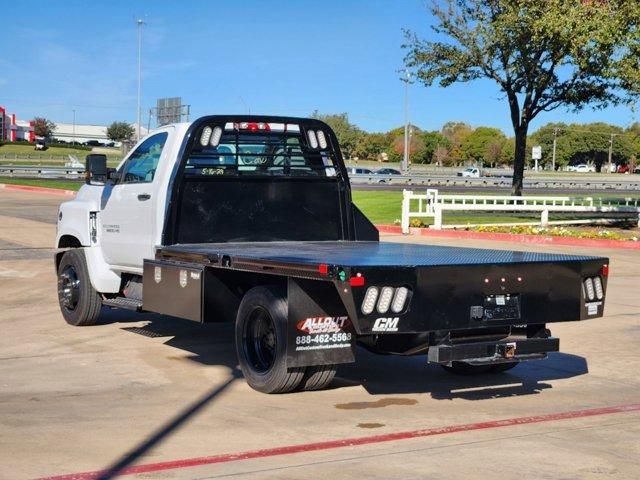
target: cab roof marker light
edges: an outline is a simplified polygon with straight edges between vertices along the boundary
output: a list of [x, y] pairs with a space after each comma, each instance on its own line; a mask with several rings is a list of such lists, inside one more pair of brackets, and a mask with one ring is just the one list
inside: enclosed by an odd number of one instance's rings
[[308, 130], [307, 134], [309, 142], [310, 147], [313, 149], [317, 149], [318, 147], [318, 141], [314, 130]]
[[209, 143], [212, 133], [212, 128], [208, 126], [206, 126], [203, 130], [200, 139], [200, 144], [203, 146], [207, 146]]
[[383, 287], [377, 305], [377, 311], [382, 314], [384, 314], [388, 312], [393, 296], [395, 290], [391, 287]]
[[379, 290], [376, 286], [371, 286], [366, 291], [364, 300], [361, 307], [362, 313], [366, 315], [373, 313], [378, 296]]
[[222, 129], [220, 126], [216, 126], [213, 130], [212, 137], [211, 135], [210, 145], [213, 147], [217, 147], [219, 144], [221, 137], [222, 133]]
[[399, 313], [404, 310], [409, 291], [407, 287], [401, 287], [396, 289], [391, 306], [391, 311], [395, 313]]
[[317, 133], [317, 137], [319, 145], [321, 149], [326, 149], [327, 147], [327, 142], [326, 137], [323, 131], [318, 129]]
[[603, 286], [601, 278], [597, 276], [593, 278], [593, 282], [595, 290], [596, 297], [598, 300], [602, 300], [604, 296]]

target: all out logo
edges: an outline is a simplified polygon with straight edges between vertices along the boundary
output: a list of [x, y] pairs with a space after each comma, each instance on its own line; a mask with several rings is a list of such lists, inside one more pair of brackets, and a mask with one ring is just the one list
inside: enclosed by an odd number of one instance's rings
[[349, 325], [349, 320], [347, 316], [342, 316], [338, 317], [312, 317], [299, 321], [296, 326], [298, 330], [309, 334], [332, 333], [336, 333], [341, 331]]
[[378, 332], [394, 332], [398, 331], [399, 317], [380, 317], [382, 318], [377, 318], [371, 331]]

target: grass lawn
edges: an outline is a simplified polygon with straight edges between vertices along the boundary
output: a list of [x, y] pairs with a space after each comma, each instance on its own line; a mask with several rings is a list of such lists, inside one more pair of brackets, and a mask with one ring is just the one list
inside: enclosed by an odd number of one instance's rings
[[16, 185], [37, 186], [39, 187], [54, 188], [66, 190], [77, 190], [85, 183], [81, 181], [46, 179], [23, 179], [4, 177], [0, 177], [0, 183]]
[[[401, 218], [402, 191], [352, 191], [353, 201], [367, 217], [375, 224], [392, 224]], [[533, 213], [529, 215], [497, 212], [493, 213], [489, 212], [468, 213], [464, 212], [444, 212], [443, 224], [457, 225], [501, 223], [539, 221], [540, 213]], [[639, 198], [640, 194], [632, 195], [605, 193], [592, 196], [595, 198]], [[433, 223], [432, 218], [421, 218], [424, 224], [429, 225]], [[565, 218], [568, 216], [560, 214], [559, 218], [551, 214], [550, 220]], [[505, 193], [494, 192], [492, 194], [503, 195]], [[571, 195], [578, 197], [583, 195]]]
[[[13, 156], [17, 155], [19, 160], [32, 160], [27, 164], [34, 164], [33, 160], [44, 160], [50, 162], [56, 162], [56, 160], [51, 160], [50, 156], [59, 157], [66, 157], [69, 155], [75, 155], [81, 162], [92, 151], [75, 148], [57, 147], [50, 147], [43, 151], [36, 151], [32, 144], [19, 145], [17, 144], [8, 144], [0, 146], [0, 156], [4, 155]], [[109, 160], [121, 159], [122, 155], [119, 149], [103, 149], [100, 150], [107, 152]], [[16, 161], [9, 158], [0, 159], [5, 163], [17, 163]], [[63, 160], [58, 159], [58, 162]]]

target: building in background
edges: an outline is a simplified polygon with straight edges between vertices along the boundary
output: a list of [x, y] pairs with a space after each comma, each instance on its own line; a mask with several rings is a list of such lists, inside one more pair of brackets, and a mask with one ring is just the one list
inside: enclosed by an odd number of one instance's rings
[[[88, 142], [103, 144], [104, 145], [115, 143], [107, 137], [107, 126], [99, 125], [74, 124], [64, 123], [56, 123], [56, 127], [53, 132], [52, 137], [56, 140], [68, 143], [73, 143], [84, 144]], [[143, 136], [147, 134], [147, 129], [142, 126], [141, 133]], [[120, 142], [116, 142], [114, 146], [119, 146]], [[134, 129], [137, 128], [133, 124]]]
[[35, 141], [35, 137], [33, 121], [16, 120], [16, 113], [8, 114], [5, 107], [0, 106], [0, 142], [7, 142], [24, 141], [33, 142]]

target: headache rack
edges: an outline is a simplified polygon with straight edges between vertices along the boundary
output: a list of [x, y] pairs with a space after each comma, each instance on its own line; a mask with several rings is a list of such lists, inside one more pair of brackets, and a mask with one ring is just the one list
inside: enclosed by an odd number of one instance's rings
[[340, 174], [333, 144], [321, 127], [307, 128], [298, 124], [267, 122], [227, 122], [219, 120], [203, 124], [196, 130], [192, 144], [187, 156], [184, 173], [187, 177], [224, 175], [243, 176], [303, 176], [334, 177]]

